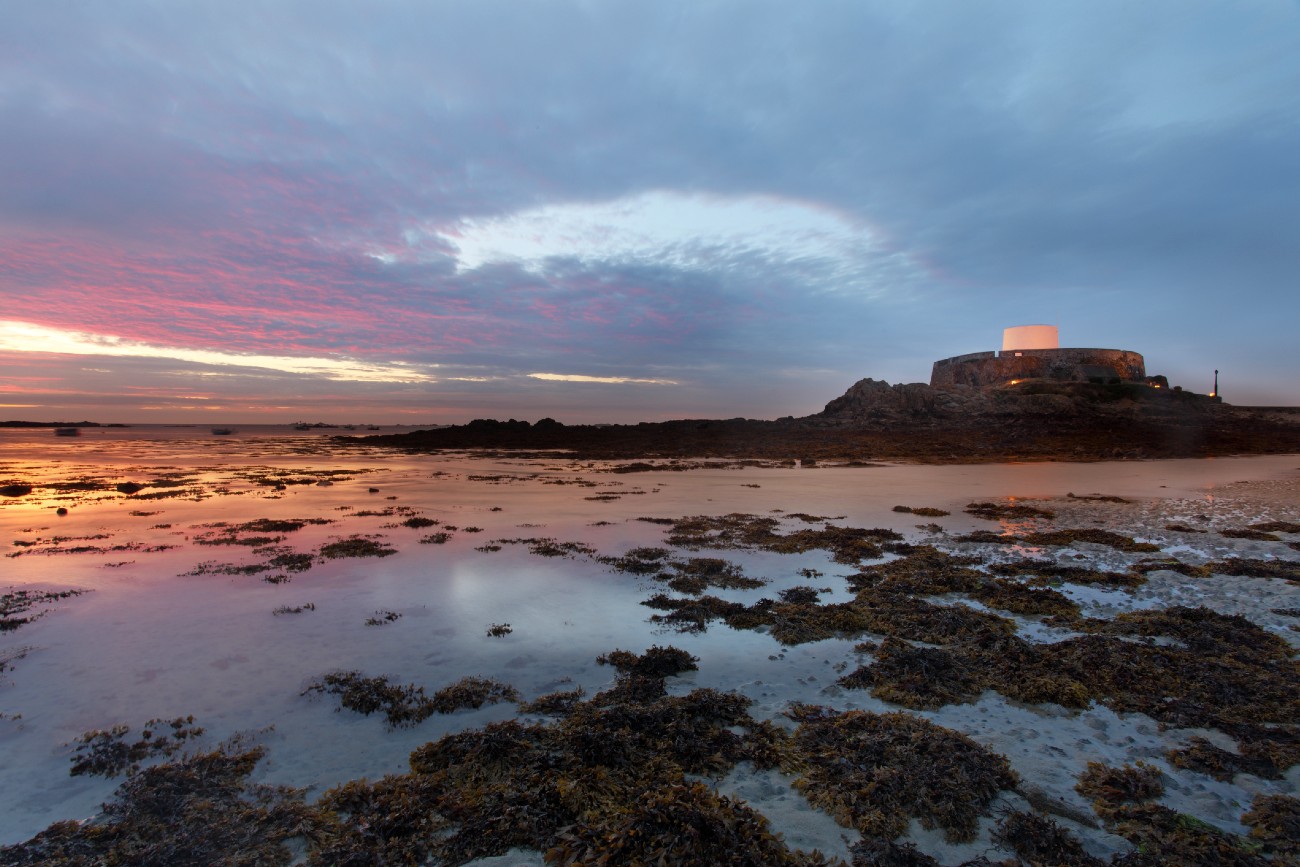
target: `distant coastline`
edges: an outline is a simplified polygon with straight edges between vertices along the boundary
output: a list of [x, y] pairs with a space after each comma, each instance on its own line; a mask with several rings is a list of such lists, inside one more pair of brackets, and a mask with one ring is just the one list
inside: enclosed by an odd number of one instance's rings
[[918, 383], [893, 385], [865, 378], [815, 415], [770, 421], [747, 419], [691, 419], [623, 425], [566, 425], [549, 418], [536, 422], [482, 419], [443, 428], [360, 438], [355, 441], [416, 451], [483, 449], [520, 453], [565, 451], [576, 459], [717, 458], [781, 460], [790, 462], [900, 460], [927, 463], [976, 463], [1018, 461], [1080, 461], [1219, 457], [1237, 455], [1300, 453], [1300, 409], [1237, 407], [1202, 396], [1129, 384], [1115, 385], [1026, 383], [1012, 388], [940, 390]]
[[61, 421], [54, 422], [15, 420], [0, 421], [0, 428], [90, 428], [107, 427], [116, 428], [129, 427], [129, 425], [117, 423], [104, 424], [90, 421], [69, 422]]

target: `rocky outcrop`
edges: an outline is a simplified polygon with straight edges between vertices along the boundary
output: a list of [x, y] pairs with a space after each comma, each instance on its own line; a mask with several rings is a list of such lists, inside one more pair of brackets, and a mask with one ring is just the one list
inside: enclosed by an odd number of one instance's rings
[[804, 424], [816, 427], [947, 427], [1001, 423], [1022, 419], [1051, 420], [1189, 416], [1214, 412], [1223, 406], [1202, 395], [1168, 390], [1155, 390], [1133, 383], [1106, 386], [1077, 382], [1035, 382], [1016, 386], [990, 387], [953, 386], [941, 389], [921, 383], [894, 384], [867, 378], [855, 383], [843, 395], [829, 402], [821, 413], [798, 420]]

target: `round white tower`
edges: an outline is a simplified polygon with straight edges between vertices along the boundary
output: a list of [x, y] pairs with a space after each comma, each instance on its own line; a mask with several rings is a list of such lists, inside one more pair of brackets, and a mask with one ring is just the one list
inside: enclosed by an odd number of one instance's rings
[[1059, 337], [1057, 325], [1032, 324], [1009, 327], [1004, 329], [1002, 351], [1018, 350], [1059, 349]]

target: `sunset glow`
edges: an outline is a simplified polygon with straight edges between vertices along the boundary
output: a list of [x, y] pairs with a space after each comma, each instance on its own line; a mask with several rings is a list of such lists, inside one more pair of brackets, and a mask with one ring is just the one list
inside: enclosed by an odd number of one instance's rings
[[[218, 366], [248, 367], [347, 382], [402, 383], [433, 382], [435, 377], [419, 372], [410, 365], [394, 364], [365, 364], [355, 360], [225, 353], [208, 350], [148, 345], [116, 337], [62, 330], [9, 321], [0, 321], [0, 351], [168, 359]], [[195, 375], [222, 375], [218, 373], [196, 373]]]
[[933, 360], [994, 348], [1008, 322], [1055, 322], [1063, 345], [1132, 348], [1172, 384], [1196, 391], [1221, 367], [1230, 403], [1300, 404], [1292, 330], [1300, 269], [1291, 235], [1300, 215], [1300, 12], [1293, 4], [1084, 4], [1055, 9], [1017, 0], [995, 10], [830, 3], [811, 12], [780, 4], [716, 3], [390, 3], [377, 10], [332, 1], [162, 5], [126, 0], [109, 4], [13, 4], [0, 38], [0, 389], [20, 415], [136, 422], [200, 404], [223, 407], [230, 423], [276, 415], [363, 421], [420, 417], [447, 423], [494, 416], [601, 422], [712, 416], [766, 418], [814, 413], [860, 378], [926, 382]]

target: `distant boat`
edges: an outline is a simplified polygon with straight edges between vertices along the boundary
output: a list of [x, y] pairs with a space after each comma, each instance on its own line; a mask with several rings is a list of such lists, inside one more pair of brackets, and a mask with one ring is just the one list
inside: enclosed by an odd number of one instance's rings
[[230, 435], [236, 432], [233, 428], [216, 427], [211, 429], [212, 434], [217, 435]]
[[64, 427], [60, 428], [56, 428], [54, 432], [56, 436], [67, 437], [73, 437], [80, 436], [81, 432], [80, 428], [74, 427]]
[[299, 422], [292, 426], [294, 430], [303, 431], [309, 430], [313, 427], [309, 424], [304, 422]]
[[366, 429], [370, 431], [376, 431], [382, 429], [378, 426], [372, 425], [366, 427]]

